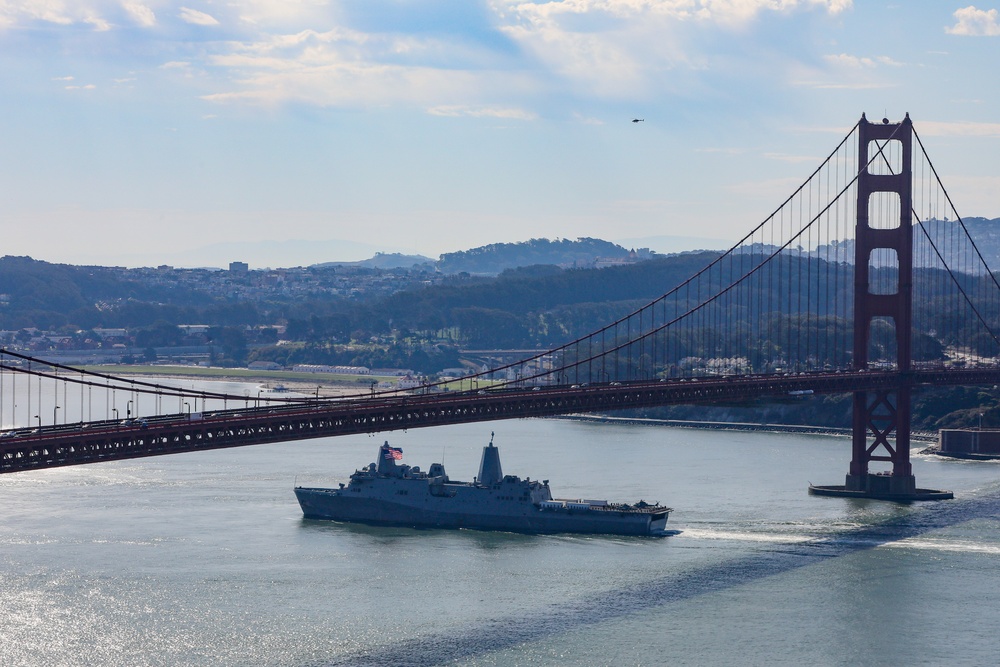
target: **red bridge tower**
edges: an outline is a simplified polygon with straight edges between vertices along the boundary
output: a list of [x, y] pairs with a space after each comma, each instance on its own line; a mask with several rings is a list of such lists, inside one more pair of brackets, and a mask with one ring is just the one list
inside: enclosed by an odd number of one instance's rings
[[[859, 138], [855, 250], [853, 367], [859, 372], [870, 368], [869, 354], [873, 319], [891, 320], [895, 334], [897, 385], [889, 390], [873, 392], [855, 391], [853, 402], [853, 456], [844, 486], [812, 486], [809, 491], [814, 494], [877, 498], [902, 501], [952, 498], [951, 492], [917, 488], [910, 461], [912, 300], [913, 238], [912, 201], [912, 125], [908, 113], [901, 123], [870, 123], [863, 114], [859, 124]], [[896, 285], [886, 285], [884, 280], [873, 281], [873, 268], [895, 267]], [[868, 466], [872, 461], [891, 462], [891, 471], [871, 473]]]

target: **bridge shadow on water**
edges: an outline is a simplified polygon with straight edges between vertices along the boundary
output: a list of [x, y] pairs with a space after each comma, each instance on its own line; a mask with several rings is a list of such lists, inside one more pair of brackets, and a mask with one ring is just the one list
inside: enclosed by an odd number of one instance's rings
[[554, 608], [547, 607], [516, 617], [498, 618], [463, 628], [460, 633], [430, 634], [395, 645], [380, 646], [370, 651], [308, 665], [314, 667], [385, 665], [415, 666], [460, 662], [589, 626], [593, 626], [646, 611], [765, 579], [834, 558], [846, 556], [976, 519], [1000, 519], [1000, 489], [992, 489], [974, 497], [917, 506], [911, 511], [883, 522], [845, 530], [807, 541], [776, 545], [743, 557], [646, 580], [641, 584], [598, 593]]

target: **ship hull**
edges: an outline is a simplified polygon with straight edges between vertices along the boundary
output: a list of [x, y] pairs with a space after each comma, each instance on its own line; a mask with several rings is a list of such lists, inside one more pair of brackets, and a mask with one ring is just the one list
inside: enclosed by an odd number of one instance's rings
[[430, 494], [415, 494], [401, 502], [351, 493], [336, 489], [297, 487], [295, 492], [305, 517], [311, 519], [426, 528], [468, 529], [536, 534], [570, 533], [632, 535], [646, 536], [664, 534], [669, 511], [665, 508], [652, 511], [620, 510], [608, 508], [543, 508], [530, 502], [491, 503], [489, 498], [463, 498], [462, 488], [454, 495], [435, 496]]

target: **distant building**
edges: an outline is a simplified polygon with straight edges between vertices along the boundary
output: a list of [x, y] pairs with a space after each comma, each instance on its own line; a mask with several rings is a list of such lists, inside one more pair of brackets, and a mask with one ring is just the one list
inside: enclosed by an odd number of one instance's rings
[[942, 454], [968, 458], [1000, 458], [1000, 432], [993, 430], [985, 430], [981, 429], [940, 429], [938, 444]]
[[648, 248], [641, 248], [637, 250], [632, 248], [626, 257], [597, 257], [593, 263], [593, 268], [607, 268], [617, 266], [627, 266], [651, 259], [655, 256], [655, 253]]
[[248, 364], [248, 369], [253, 370], [280, 370], [284, 367], [282, 365], [272, 361], [255, 361]]
[[402, 390], [413, 389], [422, 386], [422, 382], [417, 378], [410, 375], [407, 375], [400, 378], [397, 382], [397, 387]]
[[229, 264], [229, 270], [231, 273], [244, 274], [248, 273], [249, 269], [248, 263], [244, 262], [234, 261]]
[[127, 336], [127, 330], [123, 328], [94, 328], [93, 330], [101, 339], [106, 341], [115, 340], [124, 340]]
[[181, 330], [183, 336], [182, 340], [184, 345], [203, 345], [208, 343], [208, 337], [209, 325], [195, 324], [181, 324], [176, 327]]
[[292, 370], [295, 372], [320, 373], [346, 374], [355, 375], [369, 375], [371, 370], [365, 367], [349, 366], [335, 366], [312, 364], [298, 364], [293, 366]]

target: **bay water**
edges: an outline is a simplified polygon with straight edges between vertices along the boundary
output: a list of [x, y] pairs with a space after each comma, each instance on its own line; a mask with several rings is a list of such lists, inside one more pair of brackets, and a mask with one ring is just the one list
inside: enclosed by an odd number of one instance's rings
[[[919, 486], [954, 490], [957, 500], [909, 505], [808, 496], [807, 483], [841, 484], [851, 455], [847, 438], [780, 433], [707, 431], [660, 426], [536, 418], [256, 446], [5, 475], [0, 480], [0, 666], [262, 665], [306, 667], [332, 665], [994, 665], [1000, 650], [1000, 464], [949, 460], [912, 452]], [[493, 431], [505, 473], [549, 480], [556, 497], [661, 502], [675, 508], [667, 525], [678, 533], [664, 538], [516, 534], [372, 527], [304, 520], [293, 494], [293, 485], [335, 485], [372, 460], [384, 439], [404, 449], [404, 462], [424, 468], [442, 459], [452, 479], [471, 480]]]

